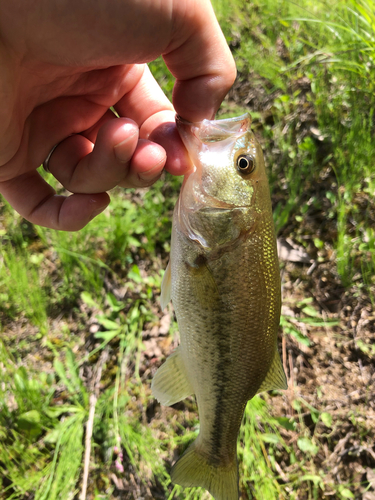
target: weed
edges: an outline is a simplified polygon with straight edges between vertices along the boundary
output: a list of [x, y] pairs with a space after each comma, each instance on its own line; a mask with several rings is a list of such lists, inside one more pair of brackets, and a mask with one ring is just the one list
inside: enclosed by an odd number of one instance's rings
[[3, 258], [0, 262], [0, 281], [1, 303], [0, 308], [12, 317], [18, 314], [26, 316], [34, 325], [38, 327], [41, 335], [45, 334], [47, 330], [46, 294], [45, 290], [42, 286], [40, 274], [38, 271], [38, 265], [41, 259], [34, 255], [29, 256], [24, 250], [19, 250], [8, 245], [4, 247]]

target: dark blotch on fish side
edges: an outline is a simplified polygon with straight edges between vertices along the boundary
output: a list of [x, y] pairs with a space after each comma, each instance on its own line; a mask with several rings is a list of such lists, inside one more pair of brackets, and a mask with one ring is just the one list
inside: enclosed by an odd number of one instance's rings
[[221, 330], [216, 330], [214, 337], [217, 337], [217, 346], [219, 353], [219, 360], [216, 366], [215, 373], [221, 376], [214, 381], [215, 392], [217, 393], [217, 398], [215, 410], [215, 417], [213, 425], [213, 430], [211, 442], [211, 446], [212, 456], [217, 457], [220, 461], [220, 446], [223, 442], [221, 437], [224, 429], [223, 422], [225, 416], [223, 412], [224, 405], [227, 398], [226, 389], [230, 380], [230, 375], [232, 362], [230, 358], [230, 352], [228, 344], [228, 338], [224, 336]]

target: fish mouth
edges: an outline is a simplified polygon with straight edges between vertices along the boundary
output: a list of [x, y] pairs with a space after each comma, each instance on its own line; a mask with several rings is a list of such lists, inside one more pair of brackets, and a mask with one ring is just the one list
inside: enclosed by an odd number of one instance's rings
[[229, 138], [234, 138], [242, 136], [245, 133], [251, 129], [251, 119], [250, 114], [246, 113], [238, 117], [230, 118], [219, 120], [208, 120], [206, 119], [201, 122], [190, 122], [184, 119], [180, 116], [176, 114], [176, 125], [182, 139], [186, 147], [190, 150], [189, 145], [192, 135], [202, 143], [206, 144], [225, 140]]
[[214, 206], [201, 208], [199, 211], [204, 213], [207, 214], [218, 215], [224, 213], [232, 212], [238, 210], [249, 209], [250, 206], [242, 206], [232, 205], [225, 208], [221, 207], [216, 207]]

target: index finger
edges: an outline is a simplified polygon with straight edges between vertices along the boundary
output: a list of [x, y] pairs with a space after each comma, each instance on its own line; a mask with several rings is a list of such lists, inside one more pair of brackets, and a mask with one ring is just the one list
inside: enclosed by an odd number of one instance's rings
[[123, 96], [121, 100], [116, 103], [115, 108], [119, 115], [128, 117], [135, 121], [138, 125], [140, 129], [140, 138], [154, 142], [160, 145], [165, 149], [167, 157], [165, 169], [174, 175], [184, 175], [191, 167], [191, 163], [186, 150], [177, 131], [175, 123], [175, 112], [172, 105], [163, 92], [146, 65], [141, 77], [131, 90]]

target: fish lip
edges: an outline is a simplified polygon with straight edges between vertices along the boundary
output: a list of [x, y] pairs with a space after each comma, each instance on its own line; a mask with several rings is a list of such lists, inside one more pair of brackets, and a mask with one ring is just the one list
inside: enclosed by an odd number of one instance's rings
[[251, 123], [251, 118], [250, 114], [246, 112], [243, 115], [236, 117], [221, 119], [215, 120], [217, 119], [211, 120], [205, 119], [200, 122], [191, 122], [185, 119], [180, 115], [176, 114], [175, 119], [178, 124], [184, 125], [195, 126], [199, 127], [202, 123], [207, 123], [215, 125], [213, 126], [218, 126], [222, 128], [227, 128], [230, 130], [236, 127], [231, 127], [240, 125], [244, 121], [249, 119]]
[[238, 206], [236, 205], [228, 205], [227, 207], [217, 206], [213, 206], [205, 207], [200, 209], [201, 212], [228, 212], [232, 211], [236, 209], [245, 209], [250, 208], [251, 205]]
[[251, 129], [251, 117], [247, 112], [239, 117], [229, 118], [218, 120], [211, 120], [205, 119], [201, 122], [191, 122], [184, 119], [179, 115], [176, 115], [176, 126], [182, 138], [186, 137], [186, 134], [192, 134], [203, 143], [208, 143], [221, 141], [233, 137], [239, 137]]

